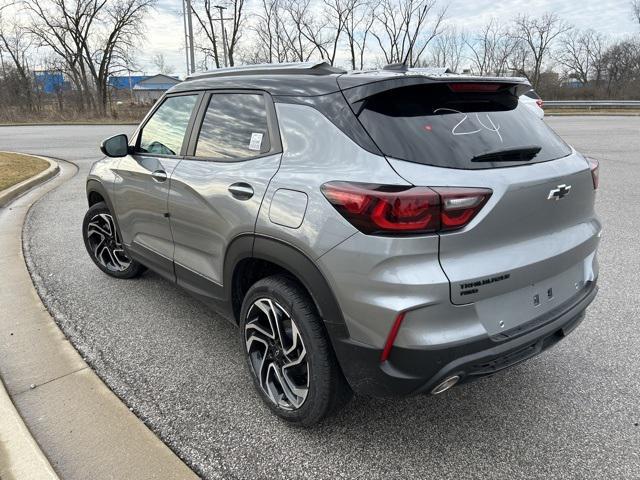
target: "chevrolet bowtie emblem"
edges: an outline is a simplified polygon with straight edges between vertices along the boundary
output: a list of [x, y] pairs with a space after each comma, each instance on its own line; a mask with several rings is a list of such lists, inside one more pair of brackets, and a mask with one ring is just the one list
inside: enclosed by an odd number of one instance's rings
[[571, 185], [562, 184], [557, 186], [557, 188], [550, 190], [547, 199], [549, 200], [553, 199], [555, 200], [559, 200], [565, 197], [570, 193]]

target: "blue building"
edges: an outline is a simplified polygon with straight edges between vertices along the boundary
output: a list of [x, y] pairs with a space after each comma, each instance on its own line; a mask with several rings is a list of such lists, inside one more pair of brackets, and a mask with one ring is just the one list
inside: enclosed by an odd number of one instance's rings
[[59, 71], [51, 71], [44, 70], [40, 71], [35, 71], [34, 76], [36, 88], [40, 91], [46, 94], [51, 94], [59, 92], [67, 88], [69, 86], [65, 81], [63, 73]]
[[174, 85], [181, 82], [178, 78], [162, 74], [158, 74], [151, 76], [113, 76], [109, 78], [108, 85], [115, 90], [123, 92], [130, 90], [137, 103], [151, 103], [158, 99], [163, 93]]
[[133, 87], [133, 93], [137, 102], [142, 103], [148, 103], [155, 102], [167, 90], [181, 81], [177, 78], [161, 74], [160, 74], [146, 78]]
[[108, 86], [113, 88], [116, 90], [126, 90], [131, 89], [134, 87], [140, 82], [149, 78], [149, 76], [110, 76], [108, 80]]

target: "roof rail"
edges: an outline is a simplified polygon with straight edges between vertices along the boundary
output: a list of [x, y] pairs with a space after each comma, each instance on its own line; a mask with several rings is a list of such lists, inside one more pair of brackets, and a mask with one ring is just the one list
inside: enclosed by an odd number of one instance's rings
[[383, 67], [383, 70], [396, 71], [400, 72], [404, 72], [408, 71], [408, 67], [406, 63], [402, 62], [398, 63], [396, 63], [388, 64]]
[[317, 61], [315, 62], [298, 62], [250, 65], [234, 67], [221, 68], [204, 72], [195, 73], [187, 76], [185, 80], [189, 80], [229, 76], [248, 75], [281, 75], [290, 74], [313, 75], [325, 75], [341, 73], [346, 73], [346, 70], [331, 66], [327, 61]]

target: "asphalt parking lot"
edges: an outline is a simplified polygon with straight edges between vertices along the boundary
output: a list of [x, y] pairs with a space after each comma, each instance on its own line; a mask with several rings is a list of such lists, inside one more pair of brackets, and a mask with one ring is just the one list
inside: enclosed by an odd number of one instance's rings
[[80, 228], [85, 209], [84, 183], [90, 164], [101, 156], [97, 147], [100, 139], [133, 127], [103, 126], [62, 126], [0, 127], [0, 149], [47, 155], [76, 162], [80, 170], [77, 176], [33, 206], [24, 229], [25, 255], [41, 297], [78, 350], [118, 396], [191, 467], [205, 478], [595, 478], [640, 478], [640, 327], [640, 291], [637, 286], [640, 262], [640, 117], [548, 117], [547, 122], [578, 150], [601, 160], [601, 182], [597, 208], [605, 228], [600, 250], [600, 292], [583, 323], [570, 337], [545, 354], [500, 374], [452, 390], [441, 396], [389, 400], [357, 397], [335, 417], [310, 431], [292, 428], [273, 417], [255, 395], [242, 359], [237, 330], [179, 289], [149, 271], [141, 279], [125, 281], [108, 278], [93, 266], [83, 247]]

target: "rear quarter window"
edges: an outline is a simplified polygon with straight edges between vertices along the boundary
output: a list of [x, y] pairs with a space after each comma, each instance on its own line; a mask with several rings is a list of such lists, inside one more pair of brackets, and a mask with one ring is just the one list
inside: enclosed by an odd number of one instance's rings
[[271, 148], [268, 127], [267, 113], [264, 96], [260, 94], [230, 93], [215, 93], [211, 95], [197, 141], [195, 156], [214, 159], [229, 160], [241, 160], [255, 157], [268, 152]]
[[553, 160], [571, 154], [571, 148], [543, 122], [518, 101], [518, 97], [509, 90], [492, 93], [453, 93], [446, 84], [431, 84], [397, 88], [376, 95], [366, 100], [359, 114], [359, 120], [385, 155], [398, 159], [436, 166], [463, 169], [481, 169], [520, 165]]

